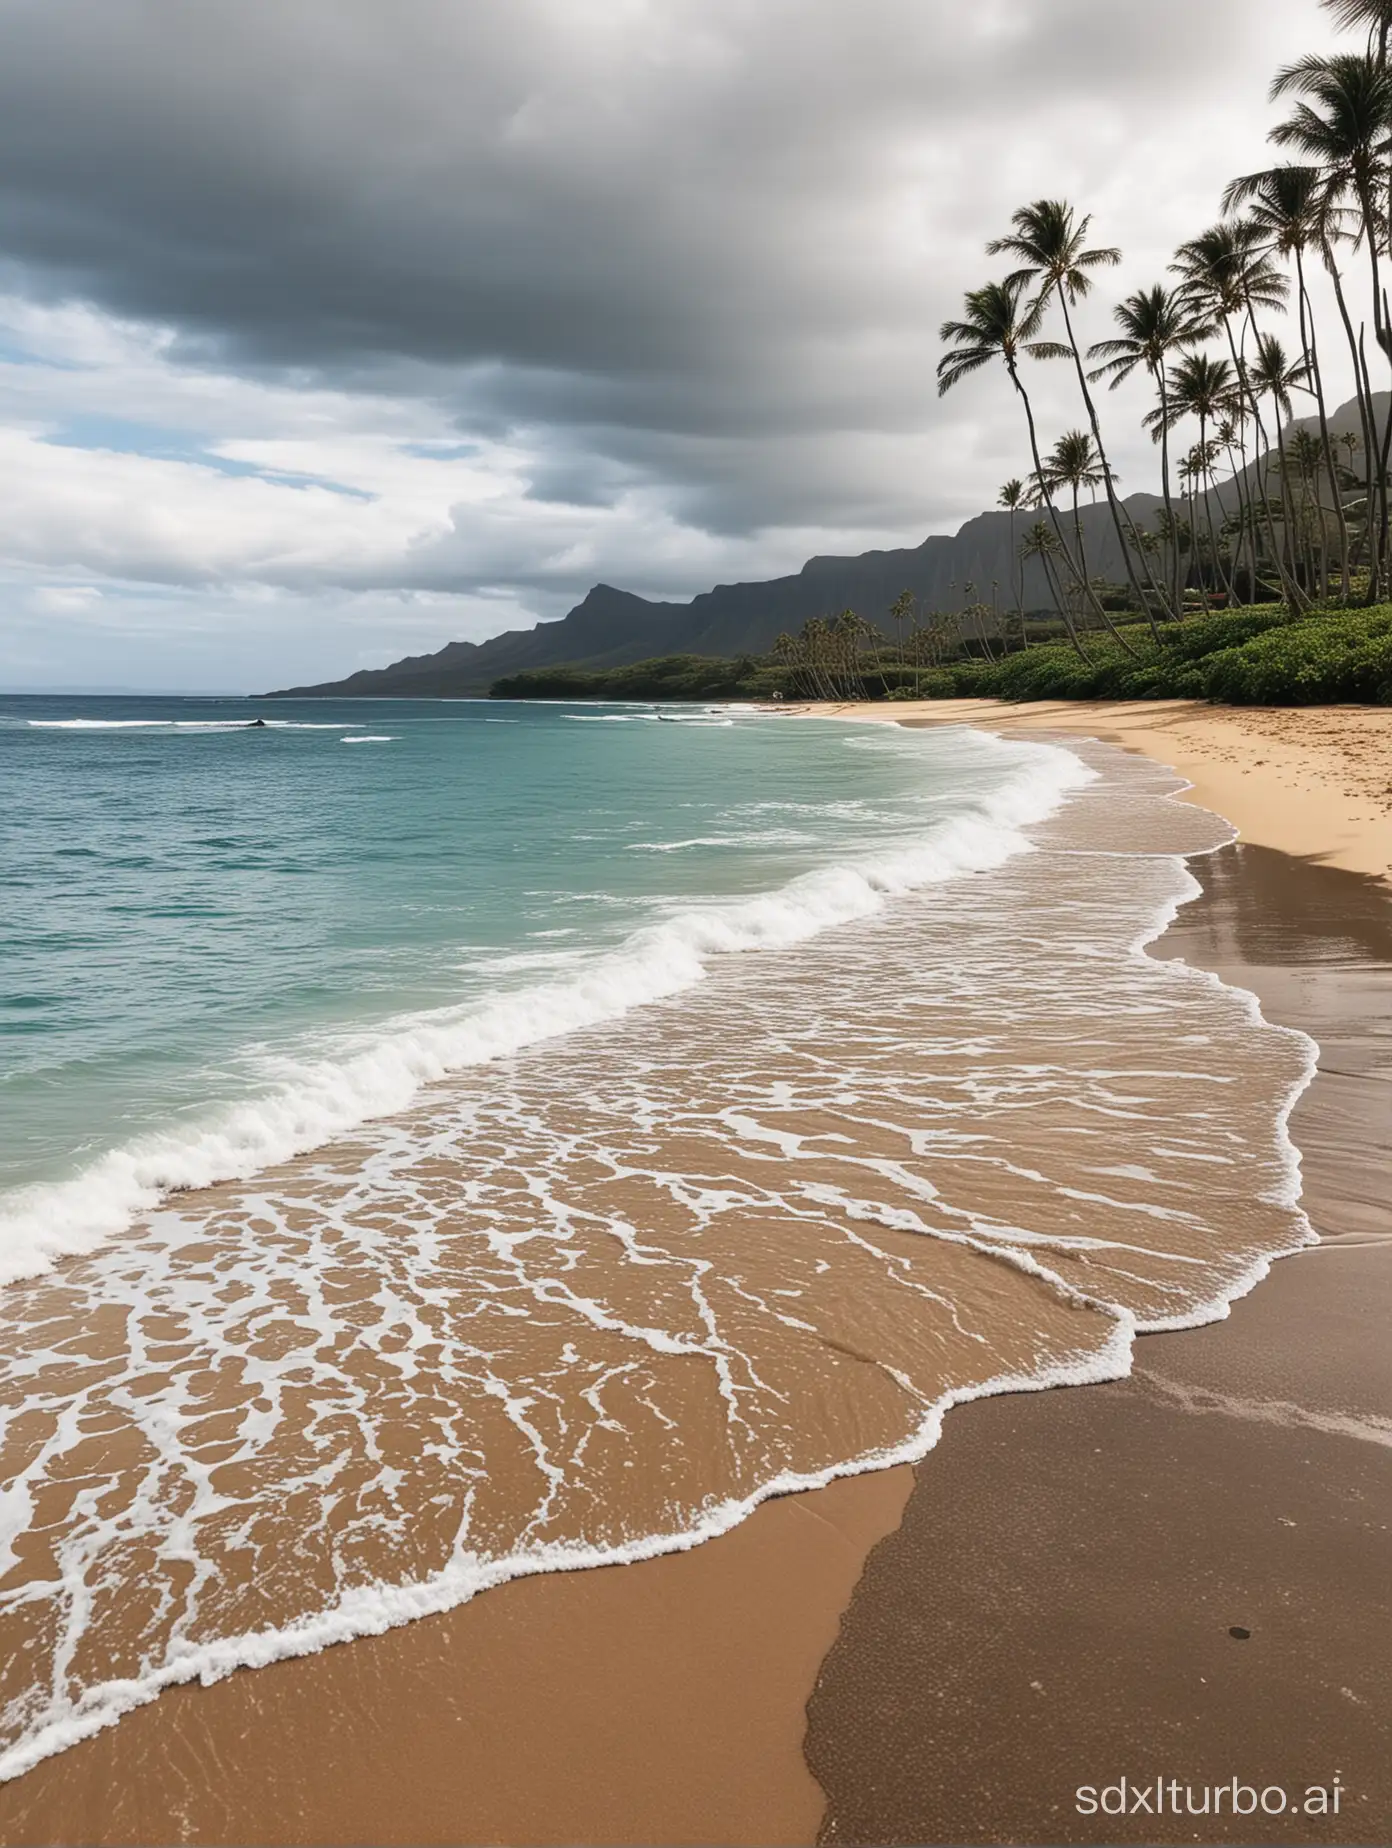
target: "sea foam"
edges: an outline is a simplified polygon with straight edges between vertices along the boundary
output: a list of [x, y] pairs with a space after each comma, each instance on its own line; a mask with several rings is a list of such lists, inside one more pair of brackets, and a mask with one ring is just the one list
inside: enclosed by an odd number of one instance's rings
[[[1074, 753], [1053, 745], [980, 741], [1021, 765], [993, 790], [964, 799], [960, 811], [891, 846], [812, 871], [765, 895], [696, 905], [635, 931], [617, 951], [596, 956], [564, 982], [529, 986], [485, 1004], [396, 1017], [377, 1029], [366, 1046], [347, 1056], [284, 1064], [281, 1081], [266, 1093], [109, 1151], [70, 1179], [18, 1189], [0, 1198], [0, 1285], [37, 1274], [118, 1234], [171, 1193], [248, 1176], [372, 1120], [407, 1108], [421, 1088], [455, 1071], [622, 1015], [633, 1008], [669, 998], [701, 981], [711, 958], [789, 946], [875, 913], [889, 898], [964, 875], [988, 871], [1031, 846], [1022, 830], [1044, 820], [1097, 774]], [[903, 749], [908, 740], [866, 740], [882, 749]], [[64, 720], [50, 723], [83, 727], [127, 722]]]

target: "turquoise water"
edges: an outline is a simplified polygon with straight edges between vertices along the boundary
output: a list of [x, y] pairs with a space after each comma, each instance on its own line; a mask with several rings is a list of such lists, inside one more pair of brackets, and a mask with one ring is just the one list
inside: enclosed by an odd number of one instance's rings
[[[686, 710], [672, 723], [646, 709], [446, 702], [258, 702], [225, 700], [14, 698], [0, 701], [0, 859], [6, 895], [0, 925], [0, 1221], [8, 1193], [71, 1180], [111, 1153], [213, 1121], [210, 1112], [278, 1090], [331, 1061], [365, 1055], [422, 1022], [454, 1021], [491, 1002], [571, 983], [654, 921], [781, 887], [819, 867], [903, 844], [1016, 772], [1022, 748], [954, 733], [955, 744], [890, 730]], [[373, 1075], [360, 1073], [353, 1101], [317, 1099], [325, 1134], [407, 1100], [399, 1071], [373, 1096]], [[250, 1156], [204, 1161], [159, 1177], [173, 1185], [245, 1169]], [[269, 1158], [317, 1140], [313, 1113], [290, 1134], [283, 1123], [262, 1152]], [[416, 1078], [464, 1061], [437, 1046]], [[537, 1037], [536, 1021], [511, 1037]]]

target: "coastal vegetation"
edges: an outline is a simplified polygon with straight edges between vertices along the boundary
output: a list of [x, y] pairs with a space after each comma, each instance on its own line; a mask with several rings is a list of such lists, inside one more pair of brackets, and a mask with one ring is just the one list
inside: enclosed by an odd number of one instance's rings
[[[1003, 369], [1021, 413], [1029, 469], [1004, 484], [997, 504], [1009, 513], [1012, 568], [1006, 603], [966, 582], [952, 610], [926, 610], [906, 591], [873, 622], [851, 608], [809, 621], [762, 659], [720, 663], [684, 655], [605, 672], [553, 669], [496, 682], [494, 695], [516, 697], [873, 699], [988, 694], [1005, 698], [1194, 696], [1239, 703], [1392, 702], [1392, 399], [1392, 307], [1392, 0], [1321, 0], [1341, 28], [1358, 35], [1351, 49], [1299, 59], [1275, 73], [1270, 98], [1285, 111], [1268, 135], [1283, 160], [1228, 184], [1218, 220], [1178, 246], [1166, 275], [1114, 303], [1107, 337], [1089, 339], [1085, 324], [1100, 278], [1122, 260], [1118, 248], [1095, 242], [1091, 216], [1065, 200], [1041, 199], [1020, 207], [986, 253], [1006, 260], [1007, 272], [967, 292], [959, 315], [942, 323], [938, 391], [946, 394], [986, 369]], [[1142, 422], [1159, 452], [1160, 512], [1148, 527], [1118, 493], [1099, 406], [1137, 374], [1151, 387]], [[1037, 364], [1066, 364], [1073, 376], [1082, 421], [1052, 437], [1042, 434], [1030, 380]], [[1101, 494], [1123, 581], [1102, 580], [1089, 556], [1080, 498]], [[1324, 382], [1333, 351], [1353, 374], [1352, 426], [1332, 416]], [[1052, 608], [1025, 609], [1025, 566], [1035, 561]]]
[[959, 644], [917, 664], [887, 639], [860, 631], [854, 647], [830, 625], [817, 651], [734, 662], [686, 656], [640, 663], [606, 672], [561, 668], [518, 674], [493, 684], [493, 697], [580, 700], [735, 700], [844, 701], [990, 697], [1012, 700], [1115, 698], [1137, 699], [1198, 698], [1233, 704], [1286, 705], [1348, 702], [1392, 705], [1392, 606], [1299, 612], [1270, 604], [1191, 616], [1153, 631], [1143, 622], [1121, 619], [1114, 635], [1094, 636], [1083, 654], [1067, 638], [1004, 651], [998, 643]]
[[[1388, 463], [1392, 426], [1381, 391], [1392, 356], [1392, 323], [1384, 277], [1392, 216], [1392, 0], [1322, 0], [1339, 25], [1360, 35], [1356, 48], [1298, 59], [1275, 74], [1270, 97], [1288, 111], [1268, 134], [1285, 161], [1231, 181], [1223, 196], [1220, 220], [1179, 245], [1166, 275], [1114, 305], [1111, 337], [1086, 342], [1082, 318], [1102, 273], [1121, 262], [1120, 250], [1092, 242], [1092, 218], [1062, 199], [1041, 199], [1020, 208], [986, 252], [1011, 261], [1009, 273], [967, 292], [960, 317], [942, 323], [938, 389], [945, 394], [987, 366], [1003, 367], [1022, 413], [1031, 466], [1024, 494], [1043, 517], [1027, 538], [1031, 554], [1047, 560], [1049, 580], [1076, 653], [1137, 652], [1134, 625], [1119, 623], [1089, 569], [1078, 512], [1079, 488], [1102, 489], [1125, 573], [1124, 598], [1157, 643], [1162, 624], [1184, 621], [1195, 598], [1205, 609], [1277, 600], [1291, 612], [1379, 605], [1392, 593]], [[1158, 446], [1163, 510], [1154, 529], [1143, 528], [1117, 494], [1094, 387], [1116, 389], [1140, 371], [1150, 381], [1152, 402], [1143, 419]], [[1068, 432], [1045, 455], [1028, 379], [1035, 362], [1070, 365], [1087, 428]], [[1343, 350], [1354, 381], [1357, 428], [1331, 428], [1324, 365], [1333, 346]], [[1337, 328], [1321, 326], [1312, 281], [1322, 272], [1337, 310]], [[1271, 323], [1294, 309], [1291, 350]], [[1001, 493], [1012, 512], [1022, 501], [1017, 480]], [[1175, 458], [1179, 434], [1196, 439]], [[1296, 398], [1311, 415], [1296, 423]]]

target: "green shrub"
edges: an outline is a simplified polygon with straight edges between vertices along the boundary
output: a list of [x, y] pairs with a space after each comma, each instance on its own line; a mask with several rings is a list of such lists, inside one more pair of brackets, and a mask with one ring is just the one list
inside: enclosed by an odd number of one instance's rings
[[1370, 611], [1316, 614], [1271, 630], [1241, 645], [1218, 652], [1204, 663], [1205, 694], [1211, 699], [1233, 704], [1293, 705], [1347, 702], [1392, 704], [1392, 611], [1384, 607]]
[[1070, 645], [1054, 644], [1014, 653], [995, 663], [958, 662], [924, 684], [923, 697], [980, 696], [1015, 701], [1049, 700], [1197, 698], [1229, 703], [1286, 705], [1337, 702], [1392, 704], [1392, 606], [1356, 611], [1313, 611], [1297, 617], [1276, 605], [1197, 616], [1162, 629], [1158, 643], [1143, 624], [1128, 624], [1121, 632], [1131, 652], [1110, 635], [1085, 635], [1086, 661]]

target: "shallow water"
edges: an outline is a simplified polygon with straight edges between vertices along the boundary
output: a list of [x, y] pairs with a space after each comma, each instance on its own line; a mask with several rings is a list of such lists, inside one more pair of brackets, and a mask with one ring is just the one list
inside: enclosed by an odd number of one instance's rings
[[[588, 946], [587, 961], [478, 1026], [485, 995], [449, 1014], [376, 1027], [364, 1057], [412, 1046], [405, 1108], [360, 1111], [357, 1127], [236, 1178], [137, 1211], [133, 1228], [4, 1293], [5, 1666], [6, 1772], [11, 1775], [171, 1683], [296, 1653], [450, 1605], [510, 1575], [663, 1551], [728, 1527], [766, 1494], [926, 1451], [950, 1402], [985, 1392], [1124, 1372], [1134, 1331], [1207, 1319], [1306, 1236], [1284, 1116], [1310, 1072], [1310, 1041], [1264, 1023], [1248, 995], [1142, 948], [1197, 888], [1181, 857], [1229, 839], [1226, 825], [1169, 799], [1175, 780], [1102, 747], [1005, 746], [977, 737], [737, 722], [716, 739], [758, 738], [762, 766], [836, 764], [819, 789], [848, 829], [763, 896], [750, 891], [767, 845], [716, 895], [640, 886], [658, 921]], [[681, 863], [675, 842], [715, 837], [708, 816], [687, 835], [650, 829], [642, 866]], [[603, 724], [572, 733], [665, 741], [680, 729]], [[747, 763], [734, 757], [722, 815], [750, 802]], [[351, 1058], [322, 1062], [322, 1086], [352, 1070]]]

